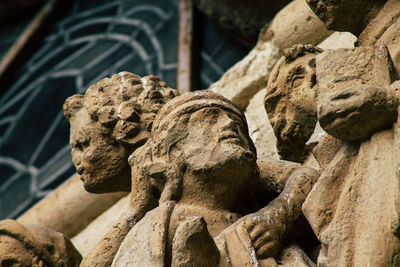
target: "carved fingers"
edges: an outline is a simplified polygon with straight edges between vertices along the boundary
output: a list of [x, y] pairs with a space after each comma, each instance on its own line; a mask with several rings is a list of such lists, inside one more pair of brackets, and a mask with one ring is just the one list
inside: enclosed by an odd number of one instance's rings
[[255, 213], [245, 217], [244, 225], [246, 228], [249, 235], [254, 248], [256, 252], [257, 258], [264, 259], [269, 257], [273, 257], [277, 255], [280, 249], [281, 241], [284, 231], [284, 227], [280, 219], [275, 219], [265, 214]]

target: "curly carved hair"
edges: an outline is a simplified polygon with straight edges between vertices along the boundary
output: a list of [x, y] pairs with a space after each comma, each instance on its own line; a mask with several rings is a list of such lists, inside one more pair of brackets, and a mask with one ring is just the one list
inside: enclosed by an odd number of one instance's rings
[[85, 95], [75, 95], [68, 98], [64, 105], [64, 115], [69, 121], [82, 107], [86, 108], [92, 120], [97, 121], [108, 131], [107, 134], [119, 142], [134, 148], [144, 143], [150, 136], [153, 121], [156, 115], [163, 105], [170, 100], [179, 95], [178, 91], [167, 86], [165, 82], [158, 77], [153, 75], [141, 77], [135, 74], [127, 72], [122, 72], [112, 76], [111, 78], [105, 78], [89, 87]]

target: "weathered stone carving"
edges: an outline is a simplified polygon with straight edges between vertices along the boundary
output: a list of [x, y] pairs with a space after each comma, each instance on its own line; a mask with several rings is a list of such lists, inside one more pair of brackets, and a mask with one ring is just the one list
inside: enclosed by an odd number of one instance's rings
[[23, 225], [13, 220], [8, 219], [0, 221], [0, 266], [42, 267], [43, 266], [53, 267], [66, 266], [78, 266], [82, 258], [69, 239], [62, 234], [40, 225]]
[[[397, 146], [397, 124], [392, 124], [397, 118], [397, 109], [398, 101], [395, 97], [396, 90], [390, 84], [393, 80], [391, 60], [385, 47], [358, 47], [360, 48], [326, 51], [317, 57], [318, 109], [318, 115], [321, 126], [328, 132], [344, 141], [353, 141], [353, 143], [344, 142], [338, 152], [322, 173], [303, 206], [304, 213], [322, 244], [322, 248], [317, 263], [335, 266], [349, 265], [364, 266], [396, 266], [400, 264], [400, 241], [397, 236], [399, 211], [394, 207], [399, 199], [397, 171], [398, 167]], [[393, 126], [393, 129], [382, 131], [389, 126]]]
[[297, 45], [284, 51], [284, 55], [275, 66], [268, 81], [267, 90], [264, 100], [268, 117], [277, 138], [277, 150], [282, 159], [298, 162], [303, 162], [309, 153], [306, 143], [309, 139], [314, 131], [317, 120], [316, 86], [315, 57], [323, 51], [316, 47], [309, 45]]
[[[397, 118], [397, 98], [399, 81], [393, 82], [396, 76], [390, 56], [385, 47], [361, 47], [352, 49], [327, 50], [316, 57], [317, 87], [307, 87], [310, 92], [308, 101], [298, 101], [300, 108], [293, 109], [293, 113], [300, 113], [309, 106], [308, 102], [314, 103], [309, 120], [299, 120], [297, 128], [306, 127], [311, 120], [315, 124], [316, 117], [314, 105], [318, 105], [318, 119], [324, 130], [341, 139], [326, 135], [312, 151], [322, 171], [321, 175], [303, 205], [303, 211], [322, 245], [318, 258], [318, 264], [322, 266], [395, 266], [399, 264], [400, 244], [397, 234], [399, 226], [398, 221], [400, 213], [395, 207], [400, 195], [398, 189], [398, 153], [395, 148], [398, 147], [398, 124], [393, 124]], [[283, 121], [284, 126], [292, 122], [284, 113], [277, 113]], [[269, 86], [265, 99], [273, 103], [273, 95]], [[301, 97], [301, 90], [294, 90], [289, 96]], [[294, 146], [297, 142], [288, 139], [288, 145]], [[303, 68], [308, 65], [307, 61], [302, 61]], [[268, 101], [265, 106], [269, 113], [275, 110], [268, 110]], [[282, 75], [276, 66], [277, 76]], [[318, 87], [318, 99], [315, 93]], [[290, 98], [285, 95], [279, 98]], [[391, 130], [383, 130], [392, 126]], [[347, 143], [350, 139], [354, 143]]]
[[397, 118], [397, 100], [395, 96], [395, 91], [391, 91], [390, 84], [394, 81], [395, 75], [391, 58], [386, 47], [374, 47], [362, 47], [351, 49], [328, 50], [317, 57], [318, 85], [318, 117], [321, 127], [331, 135], [342, 140], [353, 141], [360, 141], [368, 139], [373, 133], [385, 128], [391, 127], [393, 123]]
[[[84, 95], [75, 95], [67, 99], [64, 108], [65, 117], [70, 121], [71, 127], [70, 141], [72, 149], [72, 156], [74, 164], [83, 181], [86, 191], [100, 193], [131, 190], [131, 171], [128, 162], [129, 155], [149, 138], [154, 118], [161, 107], [169, 100], [180, 94], [175, 90], [170, 88], [156, 76], [147, 76], [143, 77], [127, 72], [122, 72], [110, 78], [106, 78], [91, 86]], [[82, 262], [82, 266], [109, 266], [120, 244], [130, 229], [150, 209], [158, 202], [146, 198], [146, 203], [142, 203], [141, 207], [135, 210], [127, 210], [87, 257]]]
[[[213, 265], [224, 265], [244, 266], [256, 264], [264, 259], [280, 255], [280, 249], [294, 240], [288, 237], [301, 213], [301, 205], [318, 173], [310, 169], [288, 162], [272, 161], [256, 162], [256, 153], [254, 145], [248, 135], [246, 121], [242, 112], [228, 100], [215, 93], [203, 91], [183, 95], [168, 102], [161, 110], [155, 119], [151, 137], [144, 146], [135, 151], [130, 158], [133, 176], [132, 189], [133, 206], [140, 204], [147, 198], [158, 195], [160, 205], [145, 215], [132, 229], [123, 242], [114, 260], [114, 266], [127, 265], [146, 266], [177, 265], [189, 263], [194, 266]], [[200, 239], [203, 243], [200, 252], [198, 250]], [[276, 196], [276, 191], [281, 192], [277, 198], [270, 202]], [[195, 255], [203, 253], [201, 258]], [[266, 259], [270, 263], [274, 259]]]
[[71, 145], [73, 162], [84, 183], [85, 189], [90, 192], [97, 193], [124, 191], [130, 191], [131, 187], [130, 169], [127, 160], [128, 156], [138, 147], [144, 143], [149, 137], [153, 119], [160, 108], [164, 103], [178, 94], [176, 90], [170, 88], [156, 76], [147, 76], [142, 78], [129, 72], [122, 72], [110, 78], [106, 78], [91, 86], [84, 95], [75, 95], [67, 99], [64, 105], [65, 117], [70, 121], [71, 127], [70, 143]]
[[357, 1], [341, 0], [337, 1], [333, 0], [307, 0], [307, 2], [316, 15], [323, 21], [328, 29], [340, 31], [350, 31], [358, 37], [358, 45], [361, 46], [373, 45], [378, 46], [382, 45], [387, 46], [394, 63], [395, 70], [400, 74], [400, 41], [398, 37], [399, 32], [400, 8], [400, 4], [398, 0], [355, 0]]
[[303, 211], [322, 245], [318, 258], [318, 265], [325, 266], [398, 266], [400, 262], [400, 242], [398, 236], [400, 210], [396, 207], [400, 197], [398, 175], [399, 165], [399, 128], [397, 120], [397, 98], [399, 81], [393, 81], [399, 77], [399, 29], [400, 1], [350, 1], [308, 0], [309, 5], [330, 29], [350, 31], [359, 36], [358, 48], [350, 50], [326, 51], [317, 57], [318, 113], [319, 122], [324, 129], [342, 140], [326, 135], [312, 151], [322, 171], [322, 173], [303, 205]]

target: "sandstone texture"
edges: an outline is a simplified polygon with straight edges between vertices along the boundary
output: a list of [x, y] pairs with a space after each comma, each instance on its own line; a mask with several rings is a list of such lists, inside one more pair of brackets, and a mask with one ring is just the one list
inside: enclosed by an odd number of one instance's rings
[[[354, 49], [327, 51], [319, 56], [325, 62], [320, 66], [325, 66], [322, 77], [318, 79], [318, 56], [317, 60], [317, 83], [320, 89], [326, 91], [318, 94], [318, 110], [333, 110], [331, 122], [325, 125], [321, 116], [319, 120], [325, 130], [330, 131], [330, 127], [335, 128], [335, 119], [344, 128], [336, 133], [342, 140], [326, 135], [313, 150], [313, 154], [319, 161], [322, 173], [303, 205], [303, 212], [321, 243], [321, 248], [317, 263], [322, 266], [399, 266], [399, 250], [398, 225], [399, 211], [397, 207], [399, 202], [398, 179], [398, 123], [397, 112], [398, 86], [397, 55], [398, 41], [394, 36], [400, 32], [397, 30], [400, 1], [336, 1], [333, 5], [331, 1], [308, 0], [311, 7], [330, 29], [350, 31], [359, 37], [358, 47]], [[333, 98], [320, 101], [324, 94], [337, 94]], [[344, 127], [353, 117], [357, 117], [365, 123], [353, 122]], [[386, 115], [380, 114], [385, 107], [389, 108]], [[347, 12], [348, 16], [343, 16], [343, 12]], [[387, 124], [382, 127], [381, 121]], [[352, 115], [347, 111], [355, 111]]]
[[[316, 171], [288, 162], [272, 160], [257, 163], [255, 148], [248, 134], [246, 119], [240, 109], [221, 95], [207, 91], [183, 94], [168, 102], [157, 115], [153, 123], [152, 136], [141, 148], [136, 150], [129, 160], [132, 170], [136, 175], [133, 180], [131, 210], [138, 210], [143, 198], [154, 198], [154, 192], [159, 191], [159, 205], [135, 223], [124, 239], [113, 261], [113, 266], [167, 265], [176, 266], [204, 266], [209, 265], [228, 266], [230, 261], [243, 266], [250, 266], [271, 257], [279, 257], [283, 243], [295, 227], [302, 227], [296, 222], [300, 215], [301, 205], [305, 197], [318, 175]], [[90, 266], [90, 257], [85, 259], [84, 266]]]
[[237, 40], [247, 45], [255, 45], [260, 29], [271, 20], [278, 11], [290, 2], [290, 0], [266, 1], [262, 1], [252, 0], [248, 1], [242, 0], [192, 0], [193, 3], [207, 16], [215, 21], [225, 30], [233, 36]]
[[318, 118], [321, 125], [328, 133], [337, 138], [344, 140], [353, 141], [364, 140], [370, 137], [372, 133], [377, 131], [386, 127], [390, 127], [397, 118], [397, 100], [389, 87], [395, 76], [391, 59], [388, 50], [384, 47], [359, 47], [361, 48], [330, 50], [326, 51], [317, 57], [318, 103]]
[[64, 105], [64, 113], [71, 125], [70, 143], [72, 150], [72, 159], [77, 171], [80, 175], [86, 190], [93, 193], [105, 193], [131, 190], [131, 180], [130, 169], [126, 159], [131, 153], [148, 139], [154, 117], [165, 102], [175, 97], [179, 93], [174, 89], [170, 88], [156, 76], [149, 76], [143, 77], [127, 72], [122, 72], [110, 78], [106, 78], [93, 85], [87, 90], [85, 95], [75, 95], [67, 99]]
[[[223, 95], [244, 110], [248, 104], [250, 99], [260, 90], [266, 86], [270, 72], [283, 53], [284, 49], [289, 48], [294, 45], [303, 43], [316, 45], [322, 41], [333, 32], [327, 31], [320, 21], [312, 12], [304, 0], [295, 0], [280, 11], [274, 18], [271, 25], [266, 25], [261, 31], [258, 42], [254, 49], [242, 60], [235, 65], [222, 76], [220, 80], [210, 86], [208, 89]], [[293, 16], [294, 13], [302, 15]]]
[[261, 159], [271, 158], [280, 159], [276, 149], [276, 138], [274, 132], [266, 114], [264, 103], [263, 98], [264, 100], [265, 91], [261, 90], [251, 99], [249, 104], [246, 109], [245, 113], [248, 124], [250, 136], [254, 143], [257, 149], [257, 157]]
[[316, 84], [315, 57], [323, 51], [317, 47], [309, 45], [296, 45], [284, 51], [284, 55], [275, 66], [268, 81], [266, 93], [264, 100], [266, 110], [277, 140], [277, 150], [282, 159], [298, 162], [303, 162], [308, 155], [309, 149], [305, 145], [313, 133], [317, 122], [316, 110], [317, 106], [316, 97]]
[[47, 266], [51, 267], [66, 266], [78, 266], [82, 258], [69, 239], [62, 234], [43, 226], [31, 224], [23, 225], [10, 219], [0, 221], [0, 266], [31, 266], [36, 267]]
[[[129, 195], [100, 216], [82, 231], [76, 229], [70, 233], [84, 256], [80, 266], [363, 266], [400, 266], [399, 215], [400, 194], [398, 177], [400, 168], [398, 105], [400, 93], [399, 66], [400, 0], [347, 0], [295, 0], [279, 12], [270, 24], [264, 27], [255, 48], [207, 90], [180, 95], [155, 76], [140, 77], [124, 71], [91, 86], [86, 94], [70, 97], [64, 106], [65, 114], [71, 125], [71, 141], [74, 163], [82, 177], [86, 190], [97, 193], [131, 191]], [[66, 237], [45, 228], [28, 226], [12, 221], [0, 221], [0, 258], [8, 264], [16, 260], [28, 266], [53, 266], [53, 261], [70, 262], [65, 266], [76, 266], [82, 260]], [[197, 4], [215, 15], [229, 10], [223, 1], [208, 2], [199, 0]], [[235, 19], [239, 28], [246, 29], [239, 15], [249, 16], [244, 7], [219, 18], [226, 23]], [[37, 209], [36, 218], [40, 218], [40, 210], [48, 210], [50, 197], [42, 209]], [[322, 23], [330, 29], [351, 32], [331, 34]], [[94, 200], [81, 199], [76, 195], [77, 200], [95, 205]], [[246, 2], [249, 7], [259, 7], [262, 3], [253, 4]], [[255, 24], [249, 20], [249, 28]]]
[[26, 212], [17, 219], [20, 224], [39, 224], [60, 232], [70, 238], [74, 236], [84, 229], [90, 222], [109, 208], [120, 199], [128, 193], [120, 192], [98, 195], [87, 192], [83, 187], [79, 175], [74, 175], [57, 189], [39, 202], [32, 208]]
[[93, 220], [92, 220], [90, 224], [71, 239], [73, 243], [82, 256], [85, 257], [95, 248], [96, 244], [102, 240], [103, 235], [109, 231], [117, 222], [127, 208], [129, 204], [130, 196], [126, 196], [122, 198], [107, 210]]

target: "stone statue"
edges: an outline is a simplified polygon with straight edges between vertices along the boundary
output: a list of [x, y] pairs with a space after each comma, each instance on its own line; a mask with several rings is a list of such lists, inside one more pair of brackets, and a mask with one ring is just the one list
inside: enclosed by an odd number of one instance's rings
[[323, 22], [328, 29], [339, 31], [349, 31], [358, 37], [358, 46], [364, 46], [373, 45], [378, 46], [382, 45], [387, 46], [393, 61], [394, 67], [397, 73], [400, 74], [400, 41], [399, 37], [400, 7], [400, 2], [397, 0], [354, 0], [356, 1], [344, 0], [333, 1], [331, 0], [307, 0], [308, 5]]
[[86, 190], [93, 193], [105, 193], [131, 190], [131, 174], [127, 159], [132, 152], [149, 138], [153, 119], [162, 105], [179, 93], [175, 90], [170, 88], [156, 76], [146, 76], [142, 78], [129, 72], [122, 72], [110, 78], [106, 78], [93, 85], [87, 90], [85, 95], [75, 95], [67, 99], [64, 105], [64, 114], [71, 124], [70, 142], [73, 162], [84, 184]]
[[399, 165], [396, 146], [398, 148], [397, 111], [398, 101], [396, 97], [398, 82], [394, 82], [394, 72], [389, 53], [385, 47], [361, 47], [357, 48], [326, 51], [317, 57], [318, 111], [318, 119], [323, 129], [343, 142], [339, 151], [322, 173], [303, 206], [304, 213], [322, 244], [322, 248], [318, 260], [319, 264], [330, 264], [337, 266], [353, 264], [357, 266], [398, 266], [400, 262], [400, 241], [397, 235], [400, 212], [395, 206], [400, 199], [397, 170]]
[[[301, 218], [301, 204], [318, 176], [316, 171], [294, 163], [268, 160], [257, 163], [255, 148], [248, 134], [246, 119], [241, 111], [232, 103], [218, 94], [207, 91], [198, 91], [177, 97], [170, 101], [163, 107], [154, 120], [151, 137], [144, 146], [135, 151], [129, 159], [132, 169], [132, 206], [139, 205], [146, 197], [159, 195], [159, 206], [146, 214], [130, 231], [123, 242], [113, 262], [113, 266], [161, 266], [168, 265], [215, 266], [251, 266], [255, 264], [272, 262], [270, 257], [284, 258], [280, 252], [283, 247], [293, 242], [294, 227], [300, 227], [296, 222]], [[301, 250], [291, 246], [292, 255], [305, 262], [312, 263]], [[281, 194], [275, 198], [274, 190]]]
[[[84, 95], [75, 95], [67, 99], [64, 105], [65, 116], [70, 122], [71, 127], [70, 140], [73, 162], [82, 180], [86, 190], [93, 193], [104, 193], [120, 191], [131, 191], [131, 171], [128, 162], [129, 155], [139, 147], [144, 144], [149, 137], [154, 117], [165, 102], [180, 94], [175, 90], [170, 88], [156, 76], [149, 76], [141, 77], [128, 72], [122, 72], [110, 78], [106, 78], [91, 86]], [[157, 200], [151, 202], [150, 198], [146, 198], [146, 202], [137, 210], [127, 210], [91, 253], [84, 258], [81, 266], [105, 266], [110, 265], [121, 242], [132, 226], [149, 210], [157, 204]]]
[[[317, 264], [327, 266], [345, 266], [349, 265], [364, 266], [398, 266], [400, 244], [397, 235], [399, 212], [395, 207], [399, 197], [397, 172], [399, 163], [396, 149], [398, 129], [397, 123], [393, 124], [397, 118], [397, 102], [396, 94], [400, 83], [394, 80], [394, 67], [386, 47], [362, 47], [352, 49], [328, 50], [316, 56], [316, 78], [317, 86], [310, 86], [309, 101], [298, 101], [303, 107], [292, 109], [296, 114], [290, 116], [267, 106], [282, 102], [287, 102], [292, 99], [302, 99], [304, 89], [294, 86], [290, 79], [284, 79], [280, 86], [275, 87], [274, 76], [270, 76], [265, 99], [269, 117], [284, 121], [280, 123], [287, 127], [308, 128], [311, 120], [315, 124], [317, 110], [320, 124], [330, 135], [326, 134], [311, 152], [320, 166], [321, 175], [303, 204], [303, 212], [322, 245]], [[283, 66], [277, 65], [273, 71], [278, 77], [288, 77], [293, 62], [284, 61]], [[311, 106], [306, 103], [314, 103], [310, 113], [314, 118], [295, 122], [290, 118], [302, 116], [304, 110]], [[301, 57], [296, 60], [306, 69], [309, 59], [301, 61]], [[290, 146], [294, 147], [296, 139], [287, 138]], [[298, 50], [298, 46], [284, 53], [288, 54]], [[279, 94], [275, 93], [284, 90], [291, 94]], [[281, 133], [278, 128], [277, 135]]]
[[265, 107], [268, 117], [277, 139], [277, 151], [282, 159], [297, 162], [303, 162], [308, 155], [310, 148], [305, 145], [313, 133], [317, 122], [316, 80], [315, 63], [315, 57], [323, 51], [320, 48], [309, 45], [296, 45], [284, 51], [284, 55], [276, 64], [270, 76], [267, 87], [267, 92], [264, 99]]
[[0, 221], [0, 266], [43, 267], [43, 266], [52, 267], [56, 267], [63, 266], [68, 267], [79, 266], [82, 258], [69, 239], [62, 234], [40, 225], [23, 225], [10, 219]]
[[[358, 47], [353, 49], [327, 50], [316, 57], [316, 88], [318, 97], [314, 98], [317, 108], [317, 118], [322, 128], [327, 132], [310, 154], [315, 158], [320, 167], [321, 175], [303, 205], [303, 212], [322, 245], [318, 258], [318, 264], [322, 266], [398, 266], [400, 262], [400, 242], [398, 236], [400, 210], [396, 207], [400, 197], [398, 185], [399, 156], [397, 150], [398, 144], [398, 112], [399, 68], [399, 27], [400, 1], [340, 1], [308, 0], [309, 5], [329, 29], [349, 31], [359, 36]], [[308, 121], [302, 121], [297, 127], [308, 127]]]
[[398, 235], [400, 212], [397, 207], [400, 197], [398, 186], [398, 172], [400, 164], [398, 154], [398, 98], [400, 66], [400, 0], [378, 1], [367, 0], [353, 1], [319, 1], [308, 0], [309, 5], [329, 29], [349, 31], [358, 36], [357, 48], [348, 50], [327, 51], [317, 57], [318, 111], [318, 119], [323, 129], [344, 142], [340, 150], [322, 174], [306, 201], [302, 209], [322, 244], [321, 252], [318, 260], [319, 264], [367, 266], [400, 266], [400, 241]]

